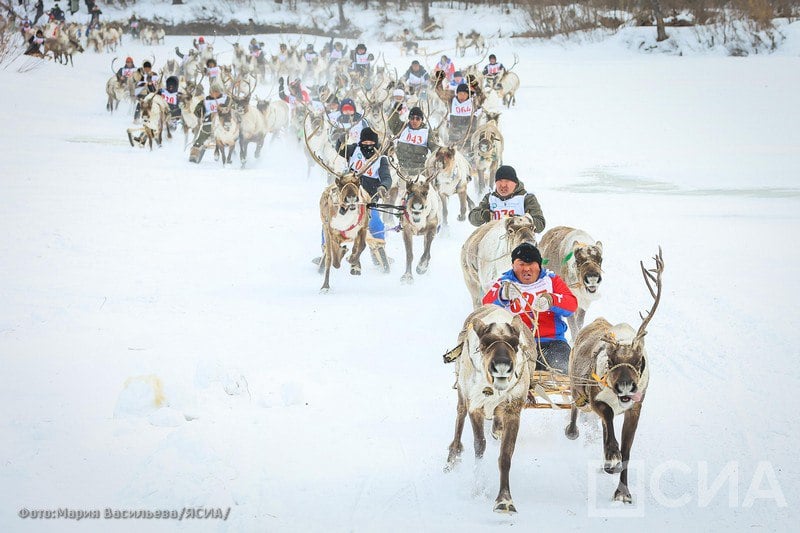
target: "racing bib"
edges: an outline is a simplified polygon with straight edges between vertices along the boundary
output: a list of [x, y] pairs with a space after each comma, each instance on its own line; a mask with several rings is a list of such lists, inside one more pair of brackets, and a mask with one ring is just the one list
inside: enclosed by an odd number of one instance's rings
[[516, 215], [525, 215], [524, 204], [525, 196], [520, 194], [512, 197], [506, 200], [502, 200], [493, 194], [489, 194], [489, 206], [492, 215], [492, 219], [496, 220]]

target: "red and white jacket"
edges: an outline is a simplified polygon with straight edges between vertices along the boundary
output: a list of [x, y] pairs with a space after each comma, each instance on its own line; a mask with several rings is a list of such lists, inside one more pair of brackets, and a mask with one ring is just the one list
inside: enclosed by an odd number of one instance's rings
[[[566, 342], [565, 333], [568, 326], [562, 318], [572, 315], [577, 309], [577, 300], [565, 282], [552, 271], [542, 268], [539, 278], [531, 284], [524, 284], [518, 280], [512, 269], [504, 273], [493, 285], [482, 300], [482, 304], [494, 304], [504, 308], [519, 316], [528, 327], [534, 330], [534, 320], [533, 303], [538, 296], [544, 293], [550, 294], [553, 301], [548, 311], [538, 313], [538, 328], [534, 332], [537, 338], [543, 343], [558, 340]], [[512, 300], [503, 300], [500, 296], [500, 290], [504, 281], [510, 281], [517, 285], [522, 293], [522, 297], [518, 296]]]

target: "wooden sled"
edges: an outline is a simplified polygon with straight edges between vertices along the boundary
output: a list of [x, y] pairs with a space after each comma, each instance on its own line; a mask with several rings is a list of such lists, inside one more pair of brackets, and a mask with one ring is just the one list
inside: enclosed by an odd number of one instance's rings
[[524, 408], [549, 409], [570, 409], [573, 404], [573, 399], [571, 393], [571, 383], [568, 375], [550, 371], [533, 371], [531, 374], [531, 383], [526, 402]]

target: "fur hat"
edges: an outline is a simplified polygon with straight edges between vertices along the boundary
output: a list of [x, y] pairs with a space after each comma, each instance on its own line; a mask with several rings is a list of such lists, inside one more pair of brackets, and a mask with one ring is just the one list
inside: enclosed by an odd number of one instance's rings
[[508, 165], [501, 165], [497, 170], [495, 176], [495, 181], [506, 179], [512, 181], [518, 184], [519, 182], [514, 168]]
[[424, 115], [422, 109], [419, 107], [412, 107], [409, 112], [408, 116], [409, 118], [414, 117], [418, 117], [422, 119], [424, 119]]
[[457, 86], [456, 93], [460, 93], [463, 92], [465, 93], [469, 93], [469, 88], [467, 84], [463, 83], [462, 83]]
[[405, 91], [404, 93], [403, 89], [398, 88], [393, 91], [392, 96], [397, 97], [404, 97], [405, 95]]
[[368, 141], [372, 141], [377, 145], [379, 141], [378, 134], [369, 127], [362, 128], [360, 135], [360, 142]]
[[532, 243], [524, 242], [516, 247], [511, 254], [512, 262], [518, 259], [526, 263], [531, 263], [535, 262], [538, 263], [541, 269], [542, 263], [542, 257], [540, 251]]
[[[132, 57], [129, 56], [125, 58], [125, 62], [128, 63], [128, 62], [133, 63], [134, 61]], [[40, 30], [38, 30], [37, 33], [37, 34], [42, 31]]]

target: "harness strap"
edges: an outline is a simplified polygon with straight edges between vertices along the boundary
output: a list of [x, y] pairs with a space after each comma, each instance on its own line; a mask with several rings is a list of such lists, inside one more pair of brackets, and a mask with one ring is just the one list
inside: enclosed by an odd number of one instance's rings
[[347, 238], [346, 233], [359, 226], [363, 218], [366, 211], [366, 208], [364, 204], [359, 204], [359, 215], [357, 221], [350, 226], [344, 230], [340, 230], [340, 233], [343, 238]]

